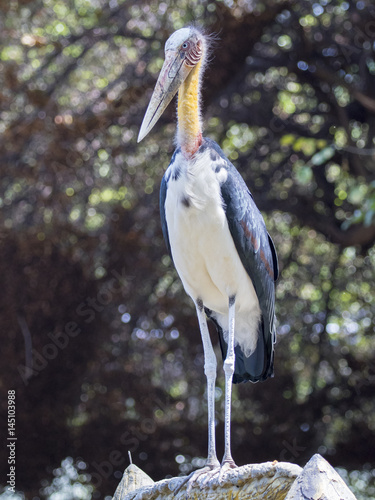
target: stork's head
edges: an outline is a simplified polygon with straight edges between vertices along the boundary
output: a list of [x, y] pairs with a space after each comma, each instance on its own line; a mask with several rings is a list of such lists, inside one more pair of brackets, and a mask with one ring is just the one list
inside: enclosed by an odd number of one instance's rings
[[190, 26], [179, 30], [173, 33], [167, 41], [165, 47], [165, 60], [141, 126], [138, 138], [138, 143], [148, 134], [155, 124], [180, 87], [194, 67], [203, 60], [205, 52], [205, 37], [197, 28]]

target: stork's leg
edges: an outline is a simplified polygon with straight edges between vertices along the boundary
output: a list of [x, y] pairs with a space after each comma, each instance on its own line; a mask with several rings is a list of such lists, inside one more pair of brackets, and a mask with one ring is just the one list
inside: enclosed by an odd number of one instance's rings
[[225, 382], [225, 447], [223, 460], [221, 466], [226, 466], [222, 472], [229, 467], [236, 467], [231, 454], [231, 407], [232, 385], [233, 376], [235, 364], [234, 339], [235, 317], [235, 296], [231, 296], [229, 299], [229, 314], [228, 337], [228, 348], [226, 358], [224, 362]]
[[[186, 496], [188, 497], [197, 479], [206, 474], [211, 474], [219, 469], [220, 464], [217, 458], [215, 439], [215, 384], [217, 363], [208, 328], [203, 302], [199, 299], [195, 302], [203, 345], [204, 355], [204, 370], [207, 380], [208, 419], [208, 454], [206, 463], [204, 468], [193, 472], [182, 481], [174, 491], [174, 496], [181, 490], [183, 486], [187, 484]], [[211, 477], [208, 475], [208, 479]]]
[[215, 440], [215, 386], [217, 366], [216, 356], [212, 344], [208, 328], [207, 321], [202, 301], [197, 299], [196, 307], [204, 351], [204, 370], [207, 380], [208, 419], [208, 455], [206, 465], [211, 468], [217, 467], [220, 465], [217, 458]]

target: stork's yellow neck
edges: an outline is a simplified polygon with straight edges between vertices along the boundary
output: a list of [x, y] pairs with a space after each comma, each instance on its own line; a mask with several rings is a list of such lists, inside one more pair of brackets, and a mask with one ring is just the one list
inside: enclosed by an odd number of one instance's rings
[[199, 75], [201, 67], [201, 60], [191, 71], [188, 76], [179, 89], [178, 98], [178, 143], [186, 156], [192, 156], [198, 149], [202, 142], [202, 136], [200, 114], [200, 94], [199, 96], [200, 84]]

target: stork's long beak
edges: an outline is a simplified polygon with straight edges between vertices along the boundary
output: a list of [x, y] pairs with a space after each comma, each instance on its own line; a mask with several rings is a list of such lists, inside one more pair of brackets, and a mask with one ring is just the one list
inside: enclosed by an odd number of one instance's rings
[[184, 64], [185, 58], [180, 56], [179, 52], [169, 49], [166, 53], [166, 57], [149, 104], [141, 126], [137, 141], [139, 143], [150, 131], [156, 123], [176, 93], [181, 85], [188, 75], [191, 69]]

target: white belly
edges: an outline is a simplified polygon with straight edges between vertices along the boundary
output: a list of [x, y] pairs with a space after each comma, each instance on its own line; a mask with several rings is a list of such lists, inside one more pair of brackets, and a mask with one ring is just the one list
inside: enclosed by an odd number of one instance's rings
[[[200, 298], [203, 302], [204, 306], [217, 313], [216, 318], [226, 334], [228, 327], [228, 304], [230, 296], [236, 296], [235, 339], [242, 347], [247, 356], [256, 348], [258, 325], [260, 318], [260, 306], [252, 282], [242, 264], [231, 236], [222, 204], [219, 186], [212, 171], [213, 179], [203, 179], [195, 178], [195, 185], [186, 188], [186, 181], [183, 177], [169, 182], [165, 205], [167, 226], [174, 264], [186, 291], [195, 302]], [[204, 187], [204, 180], [210, 186], [209, 190]], [[192, 191], [195, 195], [189, 198]], [[180, 202], [184, 199], [185, 203]]]

